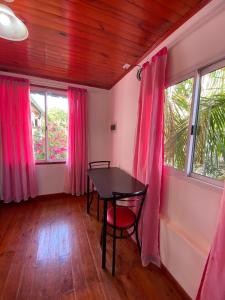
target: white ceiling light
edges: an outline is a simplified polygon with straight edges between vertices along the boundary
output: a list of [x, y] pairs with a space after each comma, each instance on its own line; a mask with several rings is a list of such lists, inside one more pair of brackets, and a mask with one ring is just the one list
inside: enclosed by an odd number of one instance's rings
[[13, 11], [8, 7], [2, 4], [0, 4], [0, 37], [8, 40], [15, 41], [21, 41], [27, 39], [28, 35], [28, 31], [25, 25], [20, 19], [16, 17]]

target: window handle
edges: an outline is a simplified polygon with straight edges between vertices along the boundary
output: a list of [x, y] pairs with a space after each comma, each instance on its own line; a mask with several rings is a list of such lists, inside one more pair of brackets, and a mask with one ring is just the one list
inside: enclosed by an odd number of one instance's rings
[[195, 135], [195, 125], [192, 125], [191, 128], [191, 135]]

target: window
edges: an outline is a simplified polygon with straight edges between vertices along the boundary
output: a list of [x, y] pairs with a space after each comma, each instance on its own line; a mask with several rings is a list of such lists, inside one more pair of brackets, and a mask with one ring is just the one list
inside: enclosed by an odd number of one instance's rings
[[181, 82], [166, 89], [165, 117], [165, 161], [167, 165], [172, 166], [178, 169], [183, 170], [185, 169], [186, 153], [187, 150], [188, 132], [191, 107], [193, 84], [193, 78]]
[[196, 136], [193, 166], [193, 172], [201, 175], [220, 180], [225, 180], [225, 67], [209, 73], [201, 77], [201, 87], [198, 118], [196, 126]]
[[35, 159], [38, 161], [65, 161], [67, 154], [67, 136], [68, 128], [67, 124], [68, 114], [68, 103], [67, 98], [64, 93], [53, 92], [45, 91], [40, 91], [32, 90], [30, 94], [31, 104], [31, 114], [32, 130], [34, 147]]
[[31, 113], [32, 131], [34, 148], [35, 158], [37, 160], [45, 160], [45, 146], [46, 148], [45, 138], [45, 95], [40, 93], [32, 93], [30, 94], [31, 104]]
[[198, 71], [196, 70], [194, 78], [188, 79], [167, 88], [166, 93], [165, 116], [165, 163], [170, 166], [185, 172], [189, 176], [196, 177], [214, 184], [222, 186], [222, 182], [225, 178], [225, 66], [225, 61], [223, 61]]

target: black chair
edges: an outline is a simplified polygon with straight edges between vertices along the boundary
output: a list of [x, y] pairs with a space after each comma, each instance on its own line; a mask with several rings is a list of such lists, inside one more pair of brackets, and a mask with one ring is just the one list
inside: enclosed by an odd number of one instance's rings
[[115, 276], [115, 270], [116, 248], [116, 239], [124, 239], [132, 236], [135, 232], [137, 244], [138, 245], [139, 253], [141, 253], [141, 247], [139, 238], [138, 233], [138, 226], [148, 186], [147, 185], [143, 191], [130, 194], [117, 192], [113, 192], [112, 206], [107, 210], [107, 226], [106, 233], [113, 238], [113, 246], [112, 269], [112, 275]]
[[[110, 163], [112, 162], [108, 161], [92, 161], [94, 162], [89, 162], [89, 167], [90, 169], [99, 168], [110, 168]], [[97, 194], [97, 219], [99, 222], [99, 210], [100, 198], [99, 194]], [[94, 186], [92, 183], [92, 189], [91, 198], [89, 206], [90, 207], [94, 197], [93, 192], [94, 194]]]

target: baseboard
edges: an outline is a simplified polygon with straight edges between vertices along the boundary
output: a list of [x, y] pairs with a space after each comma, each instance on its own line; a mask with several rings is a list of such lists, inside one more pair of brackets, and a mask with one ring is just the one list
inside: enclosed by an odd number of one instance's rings
[[31, 200], [36, 200], [47, 199], [45, 198], [49, 199], [59, 197], [65, 197], [70, 196], [71, 198], [71, 195], [70, 194], [62, 193], [53, 193], [55, 194], [50, 194], [38, 195], [34, 197], [30, 197], [26, 200], [21, 200], [18, 202], [15, 201], [5, 202], [1, 199], [0, 200], [0, 204], [8, 204], [13, 203], [11, 204], [15, 203], [14, 204], [20, 203], [24, 203]]
[[39, 195], [36, 197], [35, 198], [35, 199], [46, 198], [50, 198], [59, 197], [64, 196], [62, 197], [68, 196], [72, 196], [70, 194], [62, 193], [55, 193], [53, 194], [49, 194]]
[[191, 300], [191, 298], [181, 286], [169, 271], [161, 262], [161, 269], [165, 276], [173, 283], [180, 295], [182, 300]]
[[62, 193], [47, 194], [39, 195], [32, 199], [41, 199], [46, 198], [50, 199], [48, 198], [64, 197], [64, 198], [67, 197], [83, 197], [86, 195], [77, 196], [62, 192]]

